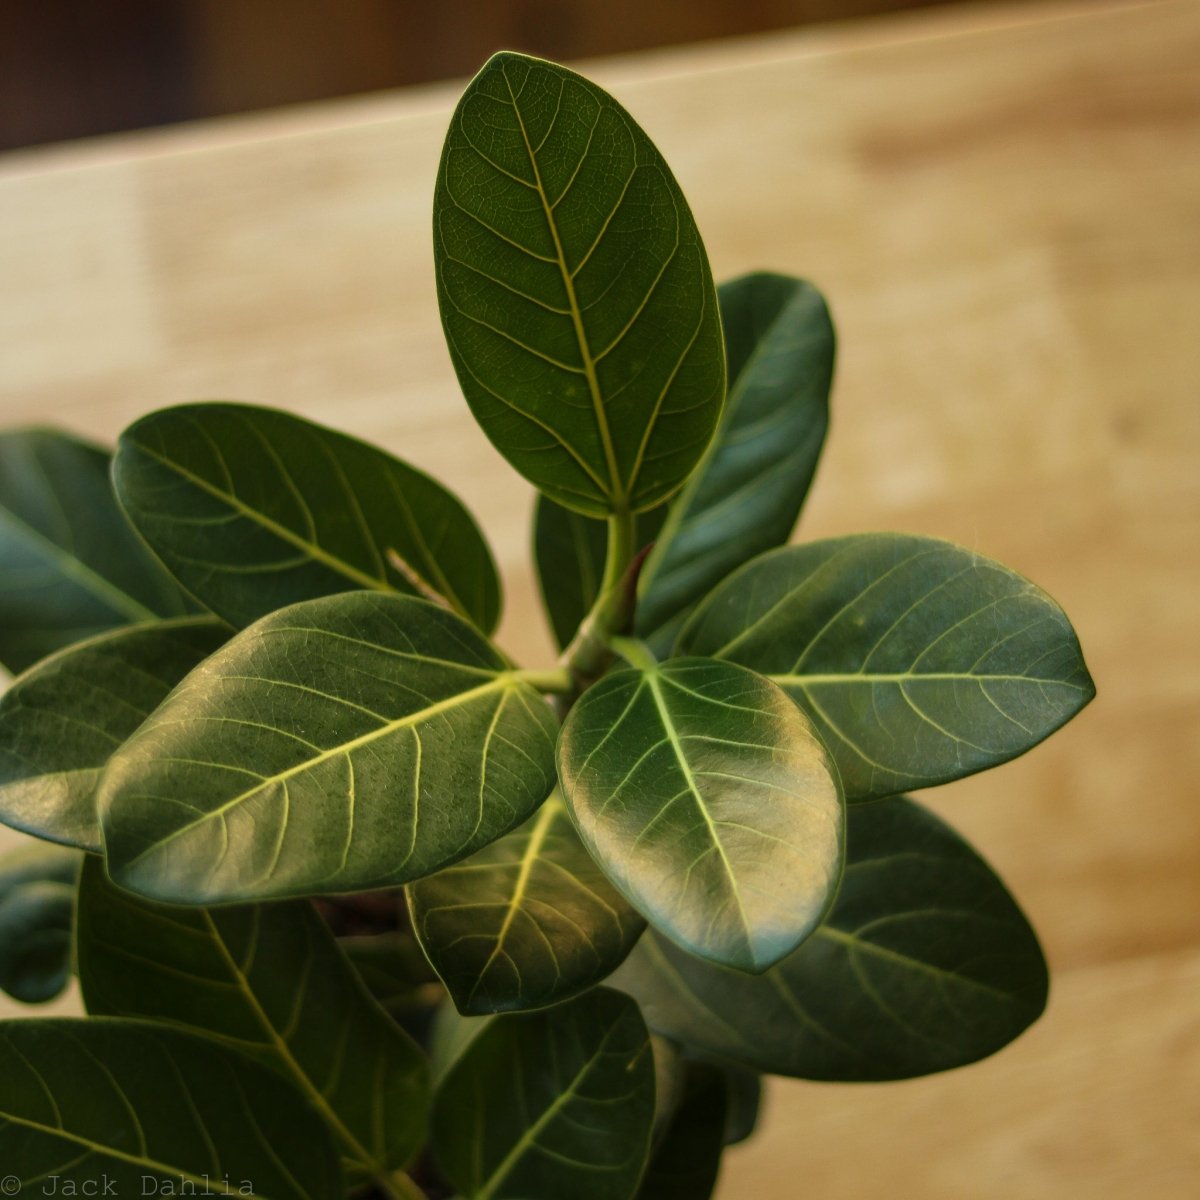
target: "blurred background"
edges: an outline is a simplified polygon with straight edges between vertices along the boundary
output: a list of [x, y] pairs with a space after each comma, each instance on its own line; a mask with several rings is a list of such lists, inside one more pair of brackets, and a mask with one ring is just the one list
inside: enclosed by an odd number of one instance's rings
[[563, 61], [930, 5], [928, 0], [585, 0], [187, 0], [0, 0], [0, 150], [470, 75], [492, 51], [507, 47]]

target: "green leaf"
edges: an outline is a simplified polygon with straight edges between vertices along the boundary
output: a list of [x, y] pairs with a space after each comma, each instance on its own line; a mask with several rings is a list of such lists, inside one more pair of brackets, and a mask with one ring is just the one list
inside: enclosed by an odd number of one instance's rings
[[105, 763], [186, 674], [228, 638], [228, 628], [211, 617], [175, 619], [108, 632], [58, 652], [21, 675], [0, 699], [0, 821], [42, 838], [91, 851], [100, 851], [101, 839], [94, 794]]
[[163, 616], [181, 615], [186, 607], [183, 598], [128, 525], [112, 494], [107, 451], [53, 430], [35, 429], [0, 433], [0, 662], [15, 673], [62, 647], [110, 628]]
[[81, 855], [71, 850], [34, 843], [20, 847], [0, 857], [0, 988], [21, 1002], [33, 1004], [50, 1001], [62, 992], [70, 977], [71, 935]]
[[338, 944], [371, 995], [389, 1016], [411, 1034], [411, 1025], [427, 1026], [434, 1009], [444, 998], [445, 992], [425, 957], [415, 937], [410, 933], [398, 932], [338, 937]]
[[[608, 535], [606, 522], [598, 521], [562, 507], [546, 497], [539, 494], [535, 507], [534, 530], [534, 551], [541, 595], [558, 647], [563, 650], [569, 644], [581, 622], [596, 601], [603, 577]], [[654, 541], [667, 514], [665, 505], [635, 517], [634, 544], [639, 550]]]
[[658, 652], [667, 653], [689, 611], [729, 573], [759, 553], [788, 541], [816, 469], [828, 422], [828, 398], [833, 374], [834, 332], [824, 300], [810, 284], [797, 279], [761, 273], [741, 277], [719, 288], [729, 367], [729, 395], [721, 425], [700, 466], [671, 504], [669, 514], [640, 576], [636, 631]]
[[658, 928], [693, 953], [748, 971], [762, 971], [795, 948], [819, 923], [835, 893], [841, 869], [843, 813], [841, 790], [827, 754], [803, 714], [777, 686], [741, 667], [710, 660], [673, 660], [652, 669], [617, 671], [587, 691], [571, 710], [561, 734], [558, 756], [564, 794], [586, 846], [621, 892]]
[[171, 907], [141, 901], [109, 884], [98, 858], [86, 861], [80, 885], [77, 945], [78, 970], [86, 1009], [92, 1015], [151, 1018], [215, 1037], [249, 1053], [287, 1077], [335, 1133], [348, 1166], [378, 1179], [406, 1165], [423, 1140], [429, 1086], [427, 1066], [419, 1049], [373, 1001], [313, 907], [303, 901], [211, 909]]
[[606, 93], [568, 69], [517, 54], [494, 55], [470, 84], [455, 111], [444, 148], [435, 196], [434, 251], [442, 319], [453, 362], [474, 415], [502, 454], [543, 492], [571, 509], [595, 516], [651, 509], [678, 489], [702, 455], [721, 414], [725, 374], [720, 318], [706, 254], [684, 197], [660, 154], [630, 116]]
[[993, 871], [961, 838], [931, 814], [903, 796], [853, 807], [849, 812], [848, 859], [839, 898], [829, 919], [803, 947], [763, 976], [753, 977], [702, 962], [648, 933], [612, 981], [636, 997], [651, 1027], [692, 1047], [770, 1073], [833, 1081], [879, 1081], [912, 1077], [960, 1066], [991, 1055], [1019, 1035], [1043, 1011], [1048, 985], [1045, 963], [1032, 928]]
[[636, 1006], [628, 997], [606, 989], [596, 989], [569, 1002], [538, 1013], [496, 1017], [477, 1033], [455, 1060], [437, 1090], [432, 1118], [433, 1150], [445, 1174], [467, 1200], [561, 1200], [568, 1195], [596, 1200], [628, 1200], [634, 1193], [646, 1156], [654, 1108], [654, 1070], [647, 1031]]
[[121, 435], [113, 473], [118, 496], [131, 521], [181, 584], [214, 612], [239, 627], [290, 603], [354, 589], [439, 596], [486, 631], [495, 627], [500, 605], [499, 583], [492, 557], [472, 517], [455, 497], [426, 475], [370, 445], [283, 412], [246, 405], [215, 403], [175, 407], [145, 416]]
[[554, 718], [540, 695], [465, 621], [440, 607], [414, 598], [361, 591], [304, 602], [278, 611], [239, 634], [192, 673], [109, 762], [97, 796], [110, 872], [120, 886], [167, 902], [212, 903], [386, 887], [429, 874], [489, 843], [531, 814], [553, 787]]
[[719, 1170], [729, 1105], [726, 1079], [719, 1067], [706, 1063], [689, 1061], [686, 1065], [682, 1096], [663, 1138], [652, 1155], [637, 1195], [637, 1200], [705, 1200], [713, 1194]]
[[139, 1021], [59, 1019], [0, 1021], [0, 1170], [29, 1188], [38, 1183], [66, 1194], [97, 1194], [106, 1180], [115, 1195], [221, 1194], [252, 1196], [267, 1200], [342, 1200], [343, 1186], [336, 1150], [322, 1122], [295, 1090], [274, 1072], [212, 1041]]
[[617, 893], [582, 844], [556, 791], [524, 825], [453, 866], [408, 886], [412, 923], [428, 956], [461, 1012], [471, 1015], [543, 1007], [579, 993], [606, 977], [626, 956], [644, 927], [644, 922]]
[[[828, 422], [828, 395], [833, 369], [834, 333], [823, 299], [809, 283], [777, 275], [752, 274], [718, 287], [730, 376], [729, 393], [722, 422], [703, 460], [672, 502], [639, 516], [635, 541], [639, 547], [657, 541], [640, 574], [636, 630], [663, 657], [691, 608], [730, 572], [759, 553], [788, 540], [815, 471]], [[595, 600], [604, 566], [607, 534], [605, 523], [584, 517], [539, 496], [535, 519], [535, 549], [543, 599], [560, 647], [564, 647]]]
[[747, 1070], [727, 1062], [719, 1062], [715, 1064], [725, 1076], [728, 1100], [726, 1124], [723, 1136], [725, 1146], [737, 1144], [749, 1138], [756, 1129], [762, 1105], [762, 1087], [761, 1076], [755, 1071]]
[[838, 538], [772, 552], [745, 566], [707, 599], [682, 632], [675, 652], [707, 655], [736, 662], [773, 678], [806, 710], [835, 757], [848, 800], [864, 800], [956, 779], [1015, 757], [1041, 741], [1082, 708], [1095, 693], [1078, 642], [1064, 613], [1047, 594], [1014, 572], [971, 551], [941, 540], [897, 534], [874, 534]]

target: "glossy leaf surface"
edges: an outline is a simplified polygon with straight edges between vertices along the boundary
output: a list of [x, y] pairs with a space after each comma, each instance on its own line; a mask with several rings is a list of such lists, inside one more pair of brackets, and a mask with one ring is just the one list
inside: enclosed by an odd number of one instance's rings
[[41, 838], [99, 852], [101, 839], [94, 794], [105, 763], [186, 674], [227, 639], [229, 629], [215, 618], [183, 618], [116, 630], [59, 651], [20, 676], [0, 699], [0, 821]]
[[52, 430], [38, 429], [0, 433], [0, 663], [17, 673], [58, 648], [117, 626], [185, 613], [184, 598], [139, 540], [116, 504], [109, 478], [110, 455], [99, 447]]
[[580, 840], [557, 792], [522, 826], [463, 861], [409, 886], [411, 919], [427, 954], [462, 1013], [471, 1015], [540, 1007], [566, 999], [603, 979], [623, 961], [645, 924], [611, 885]]
[[341, 1200], [343, 1189], [338, 1157], [326, 1128], [297, 1092], [273, 1071], [211, 1041], [146, 1023], [112, 1020], [18, 1020], [0, 1024], [0, 1165], [29, 1190], [51, 1189], [59, 1194], [98, 1195], [106, 1180], [118, 1197], [157, 1194], [222, 1194], [224, 1177], [230, 1180], [230, 1194], [250, 1195], [265, 1200]]
[[612, 981], [638, 998], [650, 1026], [695, 1048], [771, 1073], [821, 1080], [862, 1081], [908, 1078], [960, 1066], [992, 1054], [1019, 1035], [1043, 1011], [1048, 985], [1045, 963], [1033, 931], [999, 879], [962, 839], [926, 810], [903, 796], [853, 807], [849, 814], [848, 860], [839, 897], [830, 918], [803, 947], [763, 976], [752, 977], [700, 961], [648, 933]]
[[581, 697], [564, 723], [558, 753], [563, 790], [585, 844], [615, 884], [650, 922], [692, 953], [750, 971], [761, 971], [794, 949], [815, 928], [831, 902], [841, 869], [843, 812], [840, 790], [827, 754], [800, 709], [774, 684], [744, 668], [711, 660], [672, 660], [653, 670], [624, 670], [608, 675]]
[[293, 602], [354, 589], [438, 595], [486, 631], [495, 627], [501, 594], [493, 560], [474, 521], [462, 504], [436, 481], [373, 446], [283, 412], [239, 404], [213, 403], [175, 407], [143, 417], [121, 435], [113, 473], [118, 496], [131, 521], [181, 584], [215, 613], [239, 627]]
[[628, 997], [606, 989], [596, 989], [565, 1004], [533, 1014], [496, 1017], [477, 1033], [455, 1060], [437, 1090], [432, 1120], [434, 1151], [446, 1175], [467, 1200], [558, 1200], [573, 1196], [597, 1200], [630, 1200], [645, 1162], [654, 1108], [654, 1072], [647, 1031], [636, 1005]]
[[455, 369], [476, 418], [502, 454], [543, 492], [568, 507], [595, 516], [653, 508], [677, 489], [700, 458], [718, 422], [724, 397], [725, 368], [718, 306], [706, 256], [687, 204], [660, 154], [631, 117], [605, 92], [567, 69], [511, 52], [491, 58], [462, 96], [448, 131], [435, 193], [434, 252], [442, 319]]
[[661, 1140], [653, 1152], [637, 1195], [638, 1200], [707, 1200], [715, 1188], [723, 1149], [729, 1102], [727, 1083], [721, 1069], [708, 1063], [688, 1062], [685, 1067], [681, 1098]]
[[690, 609], [731, 572], [759, 553], [787, 542], [813, 478], [828, 424], [828, 398], [833, 375], [834, 332], [824, 300], [811, 285], [798, 279], [759, 273], [733, 280], [718, 289], [728, 355], [729, 391], [723, 420], [703, 462], [674, 501], [640, 579], [636, 630], [660, 655], [666, 655]]
[[62, 992], [70, 977], [71, 944], [77, 880], [82, 856], [75, 851], [30, 842], [0, 857], [0, 988], [24, 1003], [34, 1004], [49, 1001]]
[[555, 722], [546, 703], [469, 624], [442, 608], [413, 598], [359, 592], [304, 602], [272, 614], [238, 635], [191, 674], [113, 758], [103, 777], [98, 800], [110, 873], [121, 886], [167, 902], [212, 903], [389, 886], [428, 874], [480, 848], [531, 814], [553, 787]]
[[682, 632], [676, 651], [733, 660], [773, 678], [807, 711], [837, 761], [848, 800], [863, 800], [949, 781], [1013, 758], [1046, 738], [1095, 695], [1074, 631], [1059, 606], [1044, 592], [1011, 570], [957, 545], [898, 533], [843, 537], [775, 551], [746, 566], [709, 597]]
[[158, 905], [137, 899], [108, 883], [98, 858], [85, 863], [79, 898], [77, 962], [85, 1006], [91, 1015], [150, 1018], [216, 1037], [250, 1053], [286, 1076], [334, 1131], [348, 1165], [375, 1178], [404, 1166], [423, 1140], [429, 1076], [422, 1052], [373, 1001], [313, 907], [305, 901], [212, 909]]

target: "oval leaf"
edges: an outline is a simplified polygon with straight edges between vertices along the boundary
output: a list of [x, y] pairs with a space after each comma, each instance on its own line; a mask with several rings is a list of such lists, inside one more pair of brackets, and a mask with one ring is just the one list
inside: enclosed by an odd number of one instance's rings
[[0, 649], [0, 662], [16, 673], [63, 646], [117, 626], [186, 612], [184, 598], [134, 533], [118, 507], [109, 478], [110, 457], [105, 450], [56, 431], [39, 429], [0, 433]]
[[1076, 636], [1064, 613], [1047, 594], [1011, 570], [957, 545], [934, 539], [896, 534], [848, 536], [775, 551], [746, 566], [709, 597], [684, 629], [676, 650], [738, 662], [774, 679], [807, 711], [836, 759], [848, 800], [865, 800], [946, 782], [1012, 759], [1041, 741], [1082, 708], [1095, 693]]
[[456, 371], [476, 418], [502, 454], [543, 492], [570, 508], [596, 516], [652, 508], [676, 490], [699, 460], [718, 422], [724, 395], [724, 356], [718, 307], [704, 248], [682, 193], [658, 151], [629, 115], [604, 91], [567, 69], [517, 54], [494, 55], [470, 84], [454, 113], [444, 148], [435, 196], [434, 253], [443, 325]]
[[803, 714], [778, 687], [740, 666], [685, 658], [648, 670], [623, 670], [605, 677], [577, 702], [563, 727], [558, 754], [563, 790], [585, 844], [615, 884], [654, 925], [692, 953], [748, 971], [762, 971], [795, 948], [819, 923], [835, 893], [841, 868], [843, 812], [840, 789], [827, 754]]
[[462, 862], [408, 886], [412, 923], [429, 958], [462, 1013], [471, 1015], [542, 1007], [573, 996], [603, 979], [625, 958], [645, 924], [615, 890], [583, 846], [557, 792], [525, 824]]
[[486, 631], [495, 627], [500, 605], [499, 583], [491, 555], [474, 520], [458, 500], [433, 479], [372, 446], [284, 412], [238, 404], [212, 403], [169, 408], [141, 419], [122, 434], [113, 470], [117, 494], [131, 521], [179, 582], [214, 612], [239, 627], [290, 603], [353, 589], [439, 596]]
[[654, 1070], [648, 1035], [636, 1005], [626, 995], [598, 988], [574, 1000], [539, 1013], [495, 1018], [477, 1033], [456, 1058], [439, 1086], [432, 1116], [433, 1150], [448, 1179], [469, 1200], [560, 1200], [568, 1195], [596, 1200], [630, 1200], [645, 1162], [654, 1108]]
[[70, 975], [72, 929], [81, 855], [71, 850], [30, 842], [0, 857], [0, 988], [21, 1002], [31, 1004], [47, 1002], [59, 995], [65, 988]]
[[102, 779], [98, 800], [110, 873], [120, 885], [152, 898], [185, 903], [209, 903], [379, 888], [422, 877], [482, 847], [531, 814], [553, 787], [554, 718], [539, 694], [467, 622], [437, 606], [412, 598], [361, 592], [303, 602], [273, 614], [238, 635], [191, 674], [111, 760]]
[[676, 498], [639, 579], [637, 631], [660, 655], [668, 652], [690, 609], [731, 572], [759, 553], [788, 541], [813, 477], [826, 433], [835, 344], [833, 327], [823, 298], [810, 284], [794, 278], [760, 273], [741, 277], [718, 288], [729, 366], [729, 392], [722, 423], [702, 463]]
[[878, 1081], [918, 1076], [963, 1065], [988, 1056], [1018, 1036], [1043, 1011], [1048, 985], [1045, 963], [1033, 931], [999, 879], [957, 834], [909, 799], [898, 797], [850, 809], [847, 865], [837, 903], [829, 919], [804, 946], [765, 975], [756, 978], [698, 961], [661, 938], [646, 936], [613, 980], [637, 998], [651, 1027], [696, 1048], [775, 1074], [834, 1081]]
[[259, 1197], [263, 1200], [342, 1200], [343, 1185], [336, 1151], [326, 1129], [305, 1101], [277, 1073], [211, 1041], [142, 1022], [64, 1019], [0, 1021], [0, 1142], [4, 1147], [2, 1171], [28, 1184], [49, 1180], [59, 1194], [98, 1195], [106, 1180], [114, 1195], [223, 1194]]
[[372, 1000], [311, 904], [300, 902], [207, 909], [165, 906], [142, 901], [110, 885], [98, 858], [86, 862], [79, 888], [77, 965], [85, 1006], [91, 1015], [151, 1018], [218, 1038], [248, 1052], [289, 1078], [335, 1133], [349, 1168], [380, 1179], [405, 1165], [423, 1141], [429, 1074], [421, 1051]]
[[184, 618], [113, 631], [58, 652], [20, 676], [0, 699], [0, 821], [45, 839], [91, 851], [100, 851], [101, 837], [95, 805], [95, 792], [104, 764], [186, 674], [226, 640], [229, 628], [214, 618]]

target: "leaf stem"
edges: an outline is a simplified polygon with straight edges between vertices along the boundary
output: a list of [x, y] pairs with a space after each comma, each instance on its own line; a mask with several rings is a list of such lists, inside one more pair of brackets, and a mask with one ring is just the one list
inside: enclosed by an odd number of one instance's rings
[[538, 691], [544, 693], [561, 695], [571, 692], [574, 686], [573, 676], [567, 667], [560, 668], [524, 669], [513, 671], [512, 675], [521, 682], [528, 684]]
[[375, 1180], [387, 1194], [390, 1200], [427, 1200], [426, 1194], [404, 1171], [397, 1171], [390, 1174], [384, 1179]]
[[632, 667], [644, 671], [651, 671], [657, 668], [658, 661], [648, 646], [639, 639], [628, 637], [619, 636], [611, 639], [610, 643], [612, 650]]

